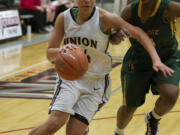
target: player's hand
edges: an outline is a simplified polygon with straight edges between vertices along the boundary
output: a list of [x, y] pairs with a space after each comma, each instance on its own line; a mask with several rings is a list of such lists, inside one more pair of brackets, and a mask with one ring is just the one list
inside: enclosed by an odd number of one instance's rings
[[59, 48], [59, 52], [61, 53], [63, 51], [76, 49], [77, 47], [77, 46], [72, 44], [68, 44], [66, 45], [65, 45], [61, 48]]
[[109, 39], [111, 43], [111, 44], [116, 45], [120, 43], [122, 40], [123, 42], [126, 37], [130, 37], [130, 35], [128, 31], [126, 30], [120, 30], [118, 31], [112, 31], [111, 35], [110, 35]]
[[63, 49], [67, 49], [72, 50], [77, 48], [77, 46], [73, 44], [66, 44], [68, 45], [64, 45], [63, 48]]
[[153, 69], [157, 72], [160, 70], [163, 74], [166, 79], [168, 75], [171, 76], [172, 76], [174, 72], [174, 70], [173, 70], [164, 64], [160, 61], [158, 62], [153, 63]]

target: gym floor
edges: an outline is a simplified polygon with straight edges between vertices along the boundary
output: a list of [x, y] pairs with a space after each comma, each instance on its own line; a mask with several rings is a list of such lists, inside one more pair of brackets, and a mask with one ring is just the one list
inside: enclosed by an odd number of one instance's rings
[[[40, 124], [45, 121], [48, 117], [48, 111], [51, 100], [53, 94], [53, 90], [55, 83], [55, 72], [54, 65], [47, 61], [46, 56], [46, 50], [48, 45], [48, 41], [50, 34], [44, 35], [33, 35], [31, 41], [27, 41], [25, 36], [16, 41], [10, 42], [0, 45], [0, 106], [0, 134], [9, 135], [27, 135], [30, 130], [34, 127]], [[90, 126], [90, 131], [89, 135], [112, 135], [115, 128], [116, 122], [116, 113], [118, 108], [122, 103], [121, 85], [120, 80], [121, 58], [125, 53], [129, 45], [128, 40], [126, 40], [118, 46], [110, 46], [109, 50], [114, 58], [113, 65], [113, 69], [111, 73], [112, 83], [112, 95], [110, 101], [103, 107], [101, 111], [97, 112]], [[136, 111], [135, 116], [128, 126], [125, 131], [126, 135], [144, 135], [146, 129], [144, 119], [144, 114], [152, 109], [157, 98], [157, 96], [152, 96], [151, 93], [147, 95], [146, 103]], [[173, 110], [162, 119], [160, 125], [160, 135], [180, 135], [180, 98], [179, 98]], [[63, 127], [60, 131], [54, 135], [65, 135], [65, 128]], [[180, 29], [177, 33], [178, 42], [180, 39]], [[180, 28], [180, 19], [177, 22], [177, 29]]]

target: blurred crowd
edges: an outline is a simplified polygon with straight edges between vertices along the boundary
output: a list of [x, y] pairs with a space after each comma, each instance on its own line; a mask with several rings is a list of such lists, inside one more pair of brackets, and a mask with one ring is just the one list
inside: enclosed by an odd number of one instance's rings
[[19, 11], [21, 16], [22, 15], [33, 15], [33, 19], [30, 22], [32, 27], [32, 31], [36, 33], [47, 33], [52, 31], [56, 18], [58, 15], [60, 13], [71, 7], [76, 6], [76, 4], [75, 0], [20, 0]]
[[[20, 16], [22, 20], [23, 19], [24, 19], [25, 23], [26, 23], [28, 22], [29, 23], [24, 25], [31, 25], [32, 31], [34, 33], [47, 33], [52, 31], [53, 30], [55, 21], [59, 13], [63, 12], [64, 11], [69, 8], [77, 6], [76, 1], [77, 0], [0, 0], [0, 10], [2, 4], [9, 8], [10, 7], [14, 4], [17, 6], [15, 7], [19, 9]], [[132, 0], [127, 0], [127, 4], [131, 2]], [[23, 18], [22, 18], [22, 16], [26, 16], [25, 19]], [[22, 33], [26, 33], [26, 31], [24, 27], [25, 32]], [[31, 16], [29, 19], [28, 16]]]
[[11, 9], [11, 7], [15, 6], [15, 8], [19, 10], [20, 17], [25, 23], [27, 22], [29, 23], [24, 25], [31, 25], [32, 31], [34, 33], [47, 33], [52, 31], [53, 30], [55, 21], [59, 13], [63, 12], [64, 11], [69, 8], [76, 6], [76, 1], [74, 0], [0, 0], [0, 11], [3, 11], [7, 9]]

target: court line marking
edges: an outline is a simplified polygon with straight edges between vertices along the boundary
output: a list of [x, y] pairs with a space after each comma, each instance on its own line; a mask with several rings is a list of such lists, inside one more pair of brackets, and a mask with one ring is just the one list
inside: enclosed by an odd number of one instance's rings
[[[38, 66], [42, 64], [44, 64], [49, 61], [46, 61], [48, 60], [44, 61], [40, 63], [30, 66], [20, 70], [6, 75], [1, 77], [0, 76], [0, 80], [2, 77], [4, 77], [4, 78], [17, 73], [24, 71], [30, 68], [32, 68]], [[9, 130], [0, 132], [0, 134], [4, 134], [7, 133], [20, 131], [25, 130], [29, 130], [35, 128], [33, 127], [28, 127], [30, 128], [25, 128], [19, 129]], [[112, 119], [116, 118], [116, 116], [110, 116], [108, 117], [94, 118], [93, 121], [99, 120]], [[122, 88], [120, 85], [119, 87], [118, 87], [111, 92], [111, 96], [112, 95]], [[134, 116], [141, 116], [146, 114], [144, 113], [140, 113], [142, 114], [134, 114]], [[168, 112], [171, 113], [179, 113], [180, 111], [170, 111], [172, 112]]]
[[[25, 130], [29, 130], [35, 128], [33, 127], [28, 127], [30, 128], [25, 128], [19, 129], [9, 130], [0, 132], [0, 134], [6, 134], [7, 133], [20, 131]], [[118, 91], [119, 89], [120, 91], [121, 86], [118, 87], [113, 90], [112, 89], [111, 95]], [[98, 118], [96, 119], [92, 119], [95, 120], [99, 120], [104, 118]], [[109, 118], [111, 118], [110, 116]], [[105, 117], [104, 119], [106, 119]], [[20, 72], [20, 71], [19, 70], [19, 72]], [[115, 117], [115, 116], [114, 115], [114, 117]], [[107, 117], [107, 119], [108, 119], [108, 118]]]
[[[16, 132], [25, 130], [29, 130], [34, 128], [36, 127], [28, 127], [30, 128], [25, 128], [10, 130], [0, 132], [0, 134], [4, 134], [12, 132]], [[106, 117], [94, 118], [93, 121], [101, 120], [105, 120], [112, 119], [116, 118], [116, 116], [110, 116]], [[111, 95], [118, 91], [119, 89], [120, 91], [121, 86], [118, 87], [111, 92]], [[145, 115], [145, 113], [141, 113], [139, 114], [135, 114], [132, 116], [141, 116]], [[176, 110], [178, 111], [171, 111], [168, 113], [179, 113], [180, 111], [180, 110]]]
[[20, 72], [23, 72], [29, 69], [39, 66], [43, 64], [45, 64], [49, 62], [50, 61], [46, 60], [44, 61], [30, 66], [28, 66], [22, 69], [18, 70], [14, 72], [12, 72], [8, 74], [1, 76], [0, 79], [3, 79], [7, 77], [11, 76]]
[[118, 87], [111, 92], [111, 96], [112, 95], [122, 88], [122, 86], [120, 86]]
[[4, 134], [12, 132], [20, 131], [25, 130], [29, 130], [34, 128], [35, 127], [31, 127], [27, 128], [17, 129], [11, 130], [0, 132], [0, 134]]
[[[25, 130], [29, 130], [34, 128], [36, 127], [28, 127], [30, 128], [25, 128], [10, 130], [0, 132], [0, 134], [4, 134], [12, 132], [22, 131]], [[93, 121], [98, 120], [112, 119], [116, 118], [116, 116], [111, 116], [107, 117], [97, 118], [93, 119]], [[146, 113], [143, 113], [139, 114], [135, 114], [132, 116], [144, 116], [145, 114]], [[176, 111], [172, 111], [168, 113], [180, 113], [180, 109], [178, 112], [178, 110]]]

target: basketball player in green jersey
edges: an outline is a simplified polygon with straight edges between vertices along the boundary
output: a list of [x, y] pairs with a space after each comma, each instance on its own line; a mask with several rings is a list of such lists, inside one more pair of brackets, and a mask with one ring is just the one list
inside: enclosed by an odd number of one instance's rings
[[153, 71], [151, 61], [149, 56], [147, 53], [137, 40], [130, 38], [131, 46], [125, 56], [123, 66], [121, 72], [121, 78], [123, 89], [123, 105], [121, 105], [117, 113], [117, 127], [115, 130], [114, 135], [124, 135], [124, 130], [132, 118], [134, 113], [138, 107], [144, 104], [146, 95], [151, 87], [153, 94], [158, 94], [160, 95], [156, 102], [154, 107], [151, 112], [147, 113], [145, 117], [145, 121], [147, 125], [147, 130], [145, 135], [159, 135], [158, 130], [158, 126], [160, 119], [172, 109], [176, 102], [179, 94], [179, 89], [178, 87], [180, 79], [180, 51], [176, 48], [178, 47], [178, 43], [175, 36], [175, 18], [180, 16], [180, 3], [174, 1], [168, 0], [137, 0], [126, 7], [121, 14], [122, 18], [132, 24], [141, 28], [148, 34], [152, 41], [162, 61], [171, 68], [175, 71], [173, 76], [164, 77], [161, 72], [157, 72]]

